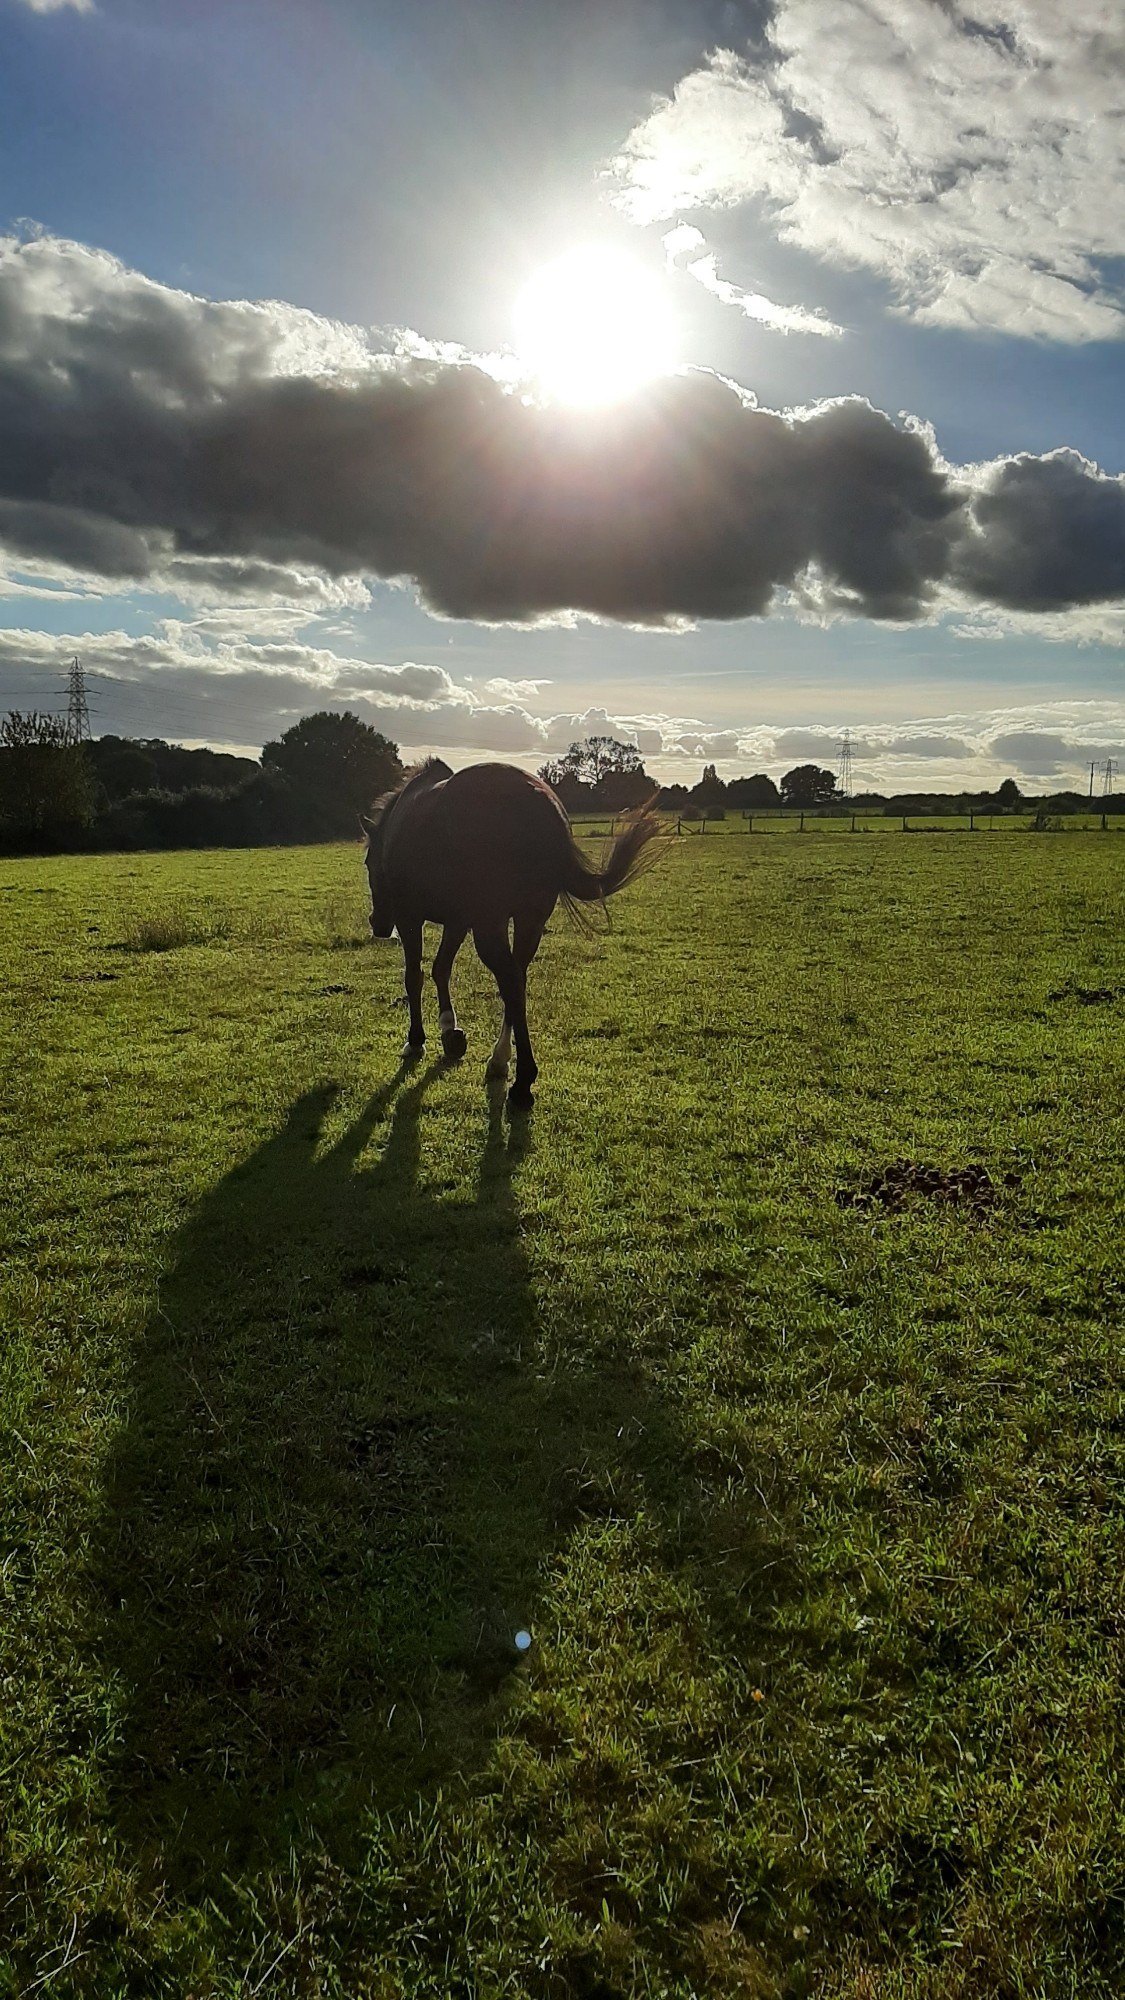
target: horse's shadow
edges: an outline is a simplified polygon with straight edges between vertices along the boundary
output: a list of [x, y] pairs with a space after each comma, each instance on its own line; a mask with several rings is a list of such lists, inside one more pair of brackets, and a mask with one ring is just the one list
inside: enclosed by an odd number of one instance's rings
[[426, 1184], [422, 1130], [434, 1068], [411, 1080], [402, 1073], [330, 1147], [321, 1141], [334, 1090], [314, 1091], [294, 1104], [282, 1129], [212, 1191], [183, 1232], [138, 1357], [131, 1413], [113, 1462], [98, 1577], [108, 1646], [124, 1687], [125, 1724], [109, 1779], [114, 1820], [160, 1875], [210, 1879], [257, 1851], [277, 1851], [310, 1815], [339, 1845], [372, 1802], [394, 1804], [485, 1752], [519, 1656], [514, 1632], [534, 1623], [538, 1573], [598, 1467], [637, 1447], [655, 1464], [666, 1454], [662, 1420], [638, 1370], [608, 1355], [593, 1384], [545, 1368], [512, 1184], [530, 1137], [492, 1100], [471, 1199]]

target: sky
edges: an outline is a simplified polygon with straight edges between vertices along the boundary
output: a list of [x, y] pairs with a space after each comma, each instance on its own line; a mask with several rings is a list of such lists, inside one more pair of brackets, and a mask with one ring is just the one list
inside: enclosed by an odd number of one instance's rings
[[589, 733], [634, 742], [662, 781], [837, 764], [847, 730], [856, 789], [987, 789], [1012, 776], [1028, 791], [1125, 784], [1125, 26], [1118, 0], [743, 0], [395, 0], [0, 0], [0, 710], [64, 707], [70, 658], [84, 662], [94, 730], [234, 748], [252, 755], [305, 713], [346, 707], [393, 738], [407, 762], [435, 751], [456, 765], [497, 756], [535, 768]]

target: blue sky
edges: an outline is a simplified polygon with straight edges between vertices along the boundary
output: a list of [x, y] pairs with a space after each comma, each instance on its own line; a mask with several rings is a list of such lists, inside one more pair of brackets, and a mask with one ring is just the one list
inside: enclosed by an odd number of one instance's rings
[[[313, 707], [350, 706], [415, 754], [511, 757], [534, 766], [592, 728], [634, 739], [662, 778], [830, 762], [849, 727], [857, 780], [886, 787], [1082, 783], [1125, 743], [1125, 222], [1121, 222], [1123, 27], [1112, 0], [967, 8], [925, 0], [575, 4], [217, 4], [0, 4], [0, 707], [56, 706], [74, 651], [89, 670], [98, 728], [256, 749]], [[516, 337], [520, 289], [568, 250], [593, 244], [671, 319], [669, 369], [574, 408]], [[646, 334], [613, 325], [575, 279], [552, 331], [600, 355]]]

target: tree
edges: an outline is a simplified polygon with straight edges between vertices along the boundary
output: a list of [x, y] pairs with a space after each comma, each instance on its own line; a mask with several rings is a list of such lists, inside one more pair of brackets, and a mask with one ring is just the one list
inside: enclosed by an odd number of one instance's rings
[[1022, 794], [1018, 785], [1014, 779], [1008, 778], [1001, 783], [996, 796], [997, 803], [1003, 810], [1016, 810], [1022, 802]]
[[570, 778], [592, 787], [597, 786], [608, 776], [622, 773], [644, 775], [643, 761], [635, 745], [623, 743], [611, 737], [599, 736], [572, 743], [565, 756], [544, 766], [539, 775], [552, 785]]
[[19, 844], [54, 846], [93, 823], [97, 800], [96, 780], [83, 745], [71, 741], [65, 717], [37, 712], [11, 711], [0, 724], [0, 825], [9, 841]]
[[90, 742], [87, 751], [98, 777], [112, 801], [138, 791], [158, 790], [173, 793], [204, 787], [230, 790], [252, 778], [261, 768], [257, 761], [204, 747], [192, 749], [157, 738], [133, 739], [107, 734]]
[[704, 766], [701, 780], [692, 793], [692, 798], [706, 813], [719, 808], [724, 804], [727, 796], [727, 787], [718, 776], [716, 766], [712, 763]]
[[634, 746], [606, 736], [596, 736], [572, 743], [564, 757], [551, 761], [541, 769], [539, 775], [556, 790], [569, 811], [584, 805], [594, 805], [610, 811], [620, 811], [641, 803], [656, 789], [647, 776], [639, 750]]
[[792, 807], [808, 808], [829, 803], [836, 797], [836, 777], [833, 772], [810, 763], [791, 769], [781, 780], [780, 791], [783, 804]]
[[265, 744], [260, 761], [264, 769], [278, 771], [323, 814], [325, 819], [344, 833], [354, 828], [356, 815], [368, 809], [378, 796], [398, 783], [403, 774], [397, 746], [350, 712], [321, 711], [301, 719], [278, 740]]
[[737, 809], [766, 809], [779, 807], [781, 798], [777, 785], [766, 773], [732, 779], [726, 788], [728, 804]]
[[110, 800], [119, 800], [134, 794], [156, 789], [159, 784], [159, 770], [155, 758], [137, 743], [113, 738], [106, 748], [100, 741], [93, 755], [94, 768]]

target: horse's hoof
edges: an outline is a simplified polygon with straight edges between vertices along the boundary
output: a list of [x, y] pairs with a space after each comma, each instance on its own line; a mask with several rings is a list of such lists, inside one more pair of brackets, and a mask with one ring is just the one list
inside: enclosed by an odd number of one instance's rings
[[407, 1040], [403, 1047], [402, 1062], [411, 1062], [421, 1059], [425, 1052], [425, 1045], [424, 1041], [417, 1043]]
[[508, 1093], [507, 1102], [509, 1111], [522, 1113], [530, 1110], [534, 1102], [533, 1093], [529, 1087], [514, 1084]]
[[443, 1031], [441, 1040], [445, 1059], [450, 1062], [460, 1061], [465, 1055], [467, 1050], [467, 1038], [463, 1030], [455, 1028]]

